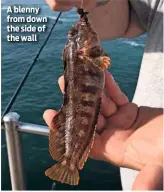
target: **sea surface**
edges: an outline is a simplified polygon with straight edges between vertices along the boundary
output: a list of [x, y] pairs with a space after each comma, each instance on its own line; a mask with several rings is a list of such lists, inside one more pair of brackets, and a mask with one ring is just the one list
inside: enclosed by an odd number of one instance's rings
[[[18, 0], [20, 1], [4, 0], [1, 7], [2, 15], [2, 111], [3, 111], [30, 64], [31, 64], [39, 49], [43, 43], [49, 31], [57, 16], [58, 12], [52, 12], [43, 0], [32, 1]], [[21, 121], [31, 123], [46, 125], [42, 118], [42, 115], [45, 109], [49, 108], [60, 109], [62, 102], [62, 96], [57, 83], [58, 79], [63, 73], [63, 66], [61, 58], [62, 51], [67, 38], [67, 33], [70, 28], [78, 19], [77, 15], [74, 9], [73, 10], [63, 13], [60, 19], [47, 44], [41, 54], [27, 81], [13, 106], [12, 111], [19, 113]], [[102, 43], [105, 50], [110, 56], [112, 61], [112, 66], [110, 70], [116, 80], [124, 93], [132, 100], [136, 86], [145, 43], [145, 35], [136, 38], [128, 39], [119, 39], [111, 41], [103, 41]], [[52, 186], [53, 182], [44, 175], [44, 171], [54, 163], [48, 152], [48, 137], [29, 134], [21, 133], [21, 138], [24, 168], [26, 180], [26, 185], [28, 190], [50, 190]], [[7, 7], [15, 3], [17, 5], [21, 3], [25, 6], [41, 7], [41, 11], [40, 15], [45, 16], [49, 18], [48, 29], [45, 33], [40, 34], [39, 41], [34, 43], [23, 43], [7, 42], [6, 37], [6, 25]], [[121, 189], [120, 176], [118, 168], [108, 163], [93, 160], [89, 159], [86, 164], [85, 168], [80, 173], [80, 183], [77, 187], [73, 187], [56, 182], [55, 189], [58, 190], [117, 190]], [[2, 131], [2, 143], [1, 147], [2, 153], [2, 190], [7, 190], [11, 189], [5, 137], [4, 131]]]

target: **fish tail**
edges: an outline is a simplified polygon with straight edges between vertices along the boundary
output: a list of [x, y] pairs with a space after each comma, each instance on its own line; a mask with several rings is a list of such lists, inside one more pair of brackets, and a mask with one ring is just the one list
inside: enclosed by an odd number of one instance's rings
[[65, 164], [64, 165], [61, 163], [59, 163], [46, 170], [45, 175], [54, 180], [61, 181], [59, 182], [71, 185], [78, 185], [79, 181], [79, 173], [77, 168], [75, 167], [73, 167], [73, 170], [69, 165]]

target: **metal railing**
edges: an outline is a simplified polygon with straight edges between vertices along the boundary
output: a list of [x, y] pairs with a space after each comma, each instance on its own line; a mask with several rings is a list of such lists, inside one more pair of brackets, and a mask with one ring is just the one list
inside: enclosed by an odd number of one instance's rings
[[21, 151], [21, 144], [19, 136], [19, 132], [23, 132], [41, 135], [48, 136], [49, 134], [49, 128], [45, 126], [38, 125], [20, 122], [19, 119], [20, 119], [20, 115], [14, 112], [11, 112], [7, 114], [3, 117], [4, 125], [1, 129], [5, 129], [6, 139], [7, 149], [9, 165], [10, 175], [12, 190], [25, 190], [26, 188], [25, 184], [24, 171], [22, 158]]

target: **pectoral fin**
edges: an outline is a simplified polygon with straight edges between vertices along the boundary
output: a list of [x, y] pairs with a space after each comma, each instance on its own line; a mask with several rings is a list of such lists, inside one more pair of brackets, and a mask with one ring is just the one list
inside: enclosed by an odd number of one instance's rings
[[97, 66], [99, 69], [103, 71], [109, 69], [107, 68], [111, 65], [110, 60], [111, 59], [107, 56], [100, 56], [100, 57], [93, 59], [93, 64]]

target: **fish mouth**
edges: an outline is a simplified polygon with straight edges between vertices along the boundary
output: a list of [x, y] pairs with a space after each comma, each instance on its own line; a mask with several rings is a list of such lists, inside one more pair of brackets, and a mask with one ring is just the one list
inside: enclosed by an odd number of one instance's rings
[[85, 11], [81, 8], [79, 8], [78, 10], [77, 8], [77, 13], [81, 16], [79, 17], [85, 21], [85, 23], [88, 23], [88, 19], [87, 14], [90, 13]]
[[82, 17], [88, 14], [89, 12], [84, 11], [82, 8], [78, 8], [80, 9], [77, 9], [77, 13]]
[[77, 12], [79, 13], [80, 17], [80, 18], [76, 25], [72, 27], [73, 28], [69, 31], [68, 36], [70, 38], [75, 37], [78, 33], [78, 32], [82, 30], [83, 32], [85, 28], [88, 28], [88, 30], [86, 30], [86, 33], [91, 32], [93, 31], [90, 29], [90, 24], [88, 20], [87, 13], [88, 15], [88, 12], [84, 12], [83, 9], [78, 9]]

